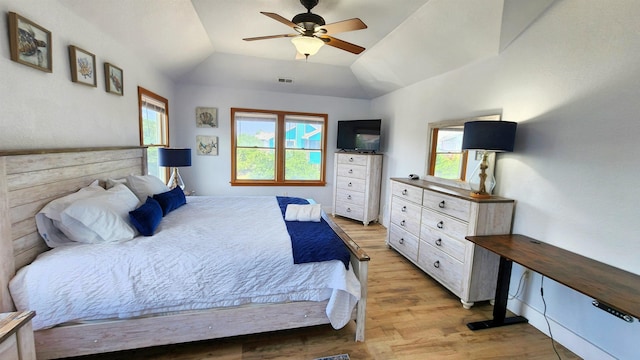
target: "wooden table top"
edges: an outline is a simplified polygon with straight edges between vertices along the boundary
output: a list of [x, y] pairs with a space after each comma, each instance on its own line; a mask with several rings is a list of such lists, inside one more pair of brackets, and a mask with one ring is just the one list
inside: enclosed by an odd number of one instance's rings
[[588, 296], [605, 303], [640, 320], [640, 276], [577, 254], [537, 240], [523, 235], [512, 234], [514, 235], [501, 235], [467, 236], [466, 239], [499, 255]]

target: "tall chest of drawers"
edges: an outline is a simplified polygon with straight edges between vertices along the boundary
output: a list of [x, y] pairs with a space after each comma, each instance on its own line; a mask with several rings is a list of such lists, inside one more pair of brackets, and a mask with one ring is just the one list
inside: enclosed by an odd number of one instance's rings
[[361, 221], [366, 226], [372, 221], [377, 221], [379, 216], [380, 194], [382, 167], [382, 154], [336, 153], [334, 161], [334, 174], [333, 215], [338, 215]]
[[414, 180], [391, 178], [391, 209], [387, 243], [461, 299], [463, 306], [468, 309], [477, 301], [490, 300], [494, 298], [499, 260], [498, 256], [466, 240], [464, 236], [477, 235], [510, 234], [514, 205], [514, 200], [497, 197], [481, 200], [470, 197], [468, 191], [444, 186], [422, 180]]

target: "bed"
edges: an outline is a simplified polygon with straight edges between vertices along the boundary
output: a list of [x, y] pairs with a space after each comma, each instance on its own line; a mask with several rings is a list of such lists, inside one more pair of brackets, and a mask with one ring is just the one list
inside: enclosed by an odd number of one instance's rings
[[[0, 152], [0, 311], [14, 311], [14, 303], [9, 290], [9, 284], [19, 270], [29, 264], [39, 255], [49, 250], [37, 230], [34, 217], [45, 205], [57, 198], [72, 193], [98, 179], [105, 180], [125, 177], [131, 174], [146, 174], [146, 149], [139, 147], [68, 149]], [[51, 327], [39, 325], [42, 329], [34, 332], [38, 359], [57, 358], [224, 337], [332, 323], [326, 311], [332, 299], [320, 301], [281, 299], [285, 302], [252, 303], [202, 309], [167, 309], [159, 315], [75, 323]], [[323, 218], [349, 249], [349, 267], [358, 279], [360, 298], [350, 319], [356, 320], [355, 341], [364, 341], [368, 255], [323, 213], [321, 213]], [[247, 254], [243, 260], [248, 263], [255, 261], [254, 255]], [[192, 199], [193, 207], [206, 199]]]

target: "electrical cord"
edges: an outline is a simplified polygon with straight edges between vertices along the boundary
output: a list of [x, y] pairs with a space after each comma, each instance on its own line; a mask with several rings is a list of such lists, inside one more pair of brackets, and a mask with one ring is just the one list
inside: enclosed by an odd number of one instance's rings
[[548, 330], [552, 345], [553, 349], [559, 360], [561, 360], [561, 357], [556, 348], [555, 343], [551, 329], [550, 324], [546, 315], [547, 307], [546, 302], [544, 298], [543, 285], [545, 276], [543, 276], [542, 275], [540, 292], [544, 307], [543, 314], [544, 317], [548, 327]]
[[513, 300], [517, 298], [520, 294], [521, 290], [523, 289], [522, 284], [523, 286], [523, 281], [527, 274], [527, 271], [524, 271], [521, 276], [519, 282], [518, 287], [515, 294], [507, 299], [509, 300]]

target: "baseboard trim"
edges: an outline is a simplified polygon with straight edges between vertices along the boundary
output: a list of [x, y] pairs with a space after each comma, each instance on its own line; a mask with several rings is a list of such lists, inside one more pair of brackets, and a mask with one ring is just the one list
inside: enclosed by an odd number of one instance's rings
[[[617, 360], [613, 356], [585, 339], [551, 318], [547, 317], [553, 336], [554, 340], [584, 359]], [[524, 317], [528, 319], [530, 324], [548, 336], [549, 334], [547, 323], [543, 314], [537, 310], [531, 307], [518, 299], [508, 300], [507, 308], [513, 313]]]

